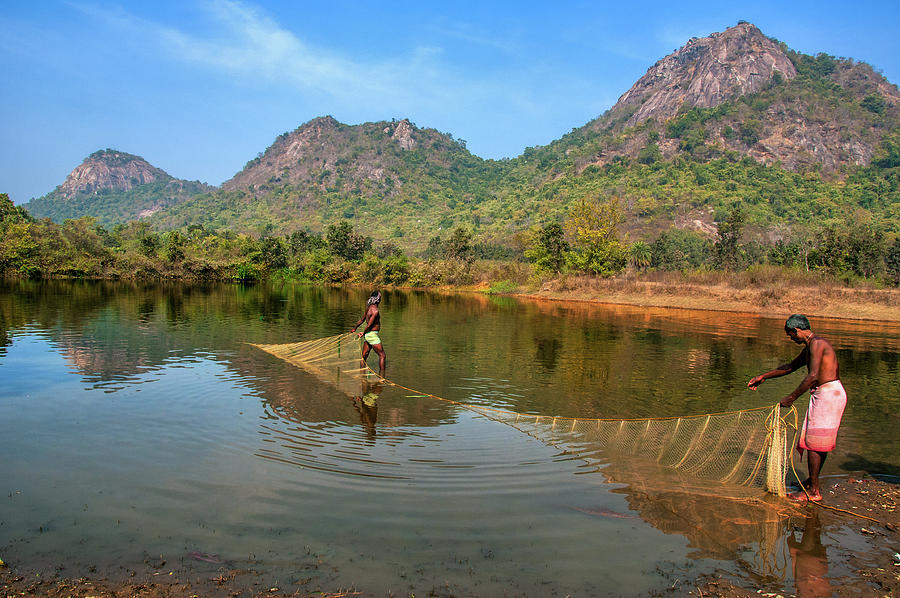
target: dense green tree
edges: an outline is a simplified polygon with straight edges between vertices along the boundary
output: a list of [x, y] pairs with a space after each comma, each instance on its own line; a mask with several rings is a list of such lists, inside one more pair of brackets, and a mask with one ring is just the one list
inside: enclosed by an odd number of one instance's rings
[[472, 243], [472, 233], [464, 227], [460, 226], [453, 230], [450, 237], [444, 245], [444, 253], [446, 258], [471, 262], [474, 258]]
[[647, 243], [642, 241], [638, 241], [630, 245], [629, 250], [629, 261], [631, 262], [632, 266], [639, 270], [642, 270], [650, 266], [652, 259], [652, 247]]
[[714, 248], [716, 263], [719, 268], [730, 271], [737, 269], [741, 260], [741, 249], [740, 244], [745, 223], [745, 214], [742, 208], [738, 206], [733, 209], [725, 220], [719, 223]]
[[326, 230], [326, 240], [329, 251], [334, 255], [350, 261], [359, 261], [367, 251], [371, 250], [373, 240], [369, 237], [365, 237], [355, 233], [351, 224], [345, 220], [336, 225], [329, 225]]
[[267, 270], [275, 270], [287, 267], [287, 251], [285, 245], [280, 238], [268, 237], [261, 240], [260, 257], [260, 261]]
[[530, 247], [525, 252], [525, 256], [534, 263], [537, 268], [543, 271], [561, 273], [566, 261], [566, 255], [569, 250], [569, 245], [564, 236], [564, 229], [559, 223], [551, 222], [543, 226], [534, 235], [534, 240], [530, 243]]
[[894, 285], [900, 286], [900, 238], [896, 238], [887, 252], [885, 259], [886, 272], [889, 279]]
[[0, 226], [15, 222], [32, 221], [33, 219], [28, 212], [19, 206], [15, 206], [7, 193], [0, 193]]
[[627, 258], [627, 251], [618, 237], [618, 226], [622, 218], [619, 199], [613, 198], [604, 203], [582, 201], [578, 207], [573, 209], [566, 223], [566, 227], [571, 238], [572, 249], [567, 256], [568, 265], [577, 271], [592, 273], [606, 277], [611, 276], [621, 271], [625, 266]]
[[159, 238], [153, 234], [146, 234], [139, 239], [141, 253], [148, 257], [154, 257], [156, 254], [160, 246]]
[[165, 250], [166, 258], [169, 262], [174, 264], [183, 260], [185, 256], [184, 248], [185, 244], [185, 237], [177, 230], [168, 234], [165, 243]]
[[652, 244], [652, 251], [651, 266], [656, 269], [685, 271], [699, 268], [706, 265], [710, 265], [712, 252], [712, 242], [706, 237], [696, 232], [673, 228], [662, 233]]

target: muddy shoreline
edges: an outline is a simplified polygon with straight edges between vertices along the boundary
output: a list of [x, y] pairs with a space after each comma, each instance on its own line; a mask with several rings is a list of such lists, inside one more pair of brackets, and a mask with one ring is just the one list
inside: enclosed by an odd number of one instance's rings
[[[726, 571], [691, 579], [677, 579], [669, 589], [651, 595], [733, 598], [755, 596], [823, 596], [830, 595], [871, 596], [900, 596], [900, 561], [894, 555], [900, 547], [900, 479], [887, 476], [841, 476], [828, 479], [822, 506], [785, 504], [793, 522], [788, 541], [794, 583], [779, 583], [775, 580], [740, 578]], [[8, 562], [0, 571], [0, 597], [17, 596], [100, 598], [140, 596], [151, 598], [314, 596], [320, 598], [382, 595], [347, 583], [353, 576], [352, 571], [342, 572], [343, 586], [333, 574], [319, 575], [329, 566], [320, 559], [312, 558], [307, 563], [297, 563], [296, 580], [278, 583], [251, 567], [235, 568], [226, 563], [218, 563], [209, 555], [195, 555], [173, 562], [149, 558], [137, 567], [123, 564], [117, 571], [70, 571], [59, 566], [38, 570], [25, 563]], [[827, 536], [852, 538], [853, 542], [822, 544], [818, 530], [811, 541], [810, 521], [829, 531]], [[456, 596], [450, 588], [436, 588], [435, 596]], [[627, 588], [611, 589], [614, 593], [628, 595]], [[405, 586], [398, 578], [398, 589]]]

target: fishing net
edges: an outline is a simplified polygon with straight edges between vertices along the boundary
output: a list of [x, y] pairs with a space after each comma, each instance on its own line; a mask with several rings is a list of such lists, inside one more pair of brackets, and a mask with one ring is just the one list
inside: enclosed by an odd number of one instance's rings
[[302, 342], [285, 344], [257, 344], [253, 346], [300, 367], [351, 396], [358, 394], [361, 379], [373, 378], [411, 392], [416, 396], [448, 402], [508, 425], [549, 444], [560, 446], [601, 468], [612, 463], [628, 463], [628, 477], [656, 477], [662, 472], [674, 472], [673, 483], [684, 484], [687, 479], [699, 484], [705, 482], [768, 492], [783, 497], [786, 493], [785, 481], [789, 460], [789, 428], [796, 430], [796, 412], [793, 408], [782, 413], [779, 406], [679, 417], [630, 419], [579, 418], [518, 413], [513, 411], [463, 403], [416, 390], [381, 378], [365, 365], [361, 358], [362, 341], [353, 333]]

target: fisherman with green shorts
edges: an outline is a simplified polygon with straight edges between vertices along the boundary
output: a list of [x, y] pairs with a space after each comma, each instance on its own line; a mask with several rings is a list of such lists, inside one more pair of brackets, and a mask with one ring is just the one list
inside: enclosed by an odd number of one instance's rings
[[366, 368], [366, 360], [371, 349], [375, 350], [379, 357], [379, 375], [383, 377], [385, 373], [386, 358], [378, 332], [380, 329], [380, 314], [378, 306], [381, 300], [381, 293], [376, 290], [371, 295], [367, 302], [367, 307], [361, 319], [352, 327], [351, 332], [355, 332], [358, 327], [364, 322], [366, 324], [363, 331], [357, 334], [365, 339], [362, 356], [362, 367]]

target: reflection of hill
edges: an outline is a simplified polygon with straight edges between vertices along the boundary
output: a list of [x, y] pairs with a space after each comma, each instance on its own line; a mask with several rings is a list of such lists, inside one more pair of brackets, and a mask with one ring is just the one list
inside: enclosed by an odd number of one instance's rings
[[0, 340], [29, 325], [48, 335], [75, 368], [94, 382], [124, 381], [139, 373], [160, 367], [174, 356], [208, 355], [230, 351], [245, 341], [292, 329], [303, 335], [330, 327], [332, 320], [346, 320], [347, 294], [320, 289], [305, 289], [301, 292], [264, 286], [245, 288], [229, 285], [191, 286], [179, 284], [143, 285], [112, 282], [21, 281], [4, 284], [0, 292]]

